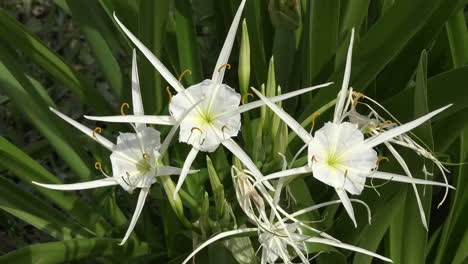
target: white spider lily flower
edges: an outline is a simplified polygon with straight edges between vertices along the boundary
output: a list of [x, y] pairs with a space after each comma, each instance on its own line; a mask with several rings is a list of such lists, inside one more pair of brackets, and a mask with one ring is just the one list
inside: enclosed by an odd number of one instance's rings
[[[188, 263], [196, 254], [209, 245], [219, 240], [236, 235], [245, 234], [256, 234], [260, 243], [260, 249], [262, 249], [261, 262], [263, 264], [269, 263], [270, 264], [276, 263], [279, 258], [285, 263], [292, 263], [293, 259], [299, 257], [303, 263], [310, 264], [307, 253], [306, 243], [319, 243], [349, 250], [368, 255], [389, 262], [393, 260], [367, 250], [334, 240], [326, 238], [312, 237], [301, 233], [299, 227], [298, 223], [285, 224], [283, 223], [272, 223], [267, 221], [265, 222], [253, 222], [258, 226], [255, 228], [243, 228], [236, 230], [228, 231], [220, 233], [209, 239], [200, 245], [186, 258], [182, 264]], [[290, 254], [290, 248], [293, 248], [295, 254]]]
[[[151, 185], [156, 182], [156, 177], [161, 176], [180, 174], [182, 170], [179, 168], [161, 165], [160, 158], [161, 152], [160, 132], [155, 129], [142, 124], [134, 124], [135, 133], [120, 133], [115, 144], [100, 135], [101, 129], [99, 128], [92, 130], [52, 108], [49, 109], [70, 124], [95, 140], [103, 146], [112, 152], [110, 156], [112, 168], [112, 176], [107, 175], [102, 169], [99, 161], [95, 165], [96, 169], [99, 169], [106, 177], [102, 179], [86, 182], [70, 184], [46, 184], [35, 182], [33, 183], [46, 188], [57, 190], [82, 190], [108, 186], [119, 185], [126, 191], [132, 193], [136, 188], [141, 189], [136, 207], [129, 226], [123, 239], [119, 245], [124, 244], [132, 232], [140, 215], [142, 210]], [[135, 50], [133, 54], [132, 79], [132, 87], [133, 111], [135, 115], [139, 115], [143, 114], [143, 108], [140, 91], [137, 68]], [[167, 137], [163, 145], [168, 143], [172, 137]]]
[[[122, 30], [147, 58], [169, 84], [177, 91], [177, 95], [172, 97], [169, 107], [171, 117], [163, 116], [133, 115], [100, 117], [84, 116], [92, 120], [115, 122], [124, 122], [169, 125], [174, 124], [177, 120], [181, 122], [179, 137], [179, 141], [187, 143], [193, 146], [186, 158], [183, 168], [175, 189], [174, 197], [180, 189], [195, 158], [200, 151], [213, 152], [222, 144], [241, 160], [254, 175], [257, 180], [264, 177], [247, 154], [239, 147], [232, 137], [237, 136], [241, 126], [241, 113], [257, 108], [265, 104], [261, 101], [253, 102], [240, 106], [241, 95], [227, 85], [222, 83], [226, 68], [232, 67], [227, 63], [233, 46], [238, 26], [246, 0], [243, 0], [237, 11], [219, 56], [211, 78], [185, 89], [178, 79], [171, 74], [158, 58], [121, 23], [114, 13], [114, 18]], [[277, 102], [332, 84], [325, 84], [273, 97], [269, 100]], [[181, 116], [189, 110], [187, 118], [181, 120]], [[265, 184], [269, 189], [273, 188], [267, 181]], [[198, 100], [199, 105], [193, 107]]]
[[373, 148], [381, 144], [386, 143], [420, 125], [450, 106], [443, 107], [415, 120], [366, 139], [357, 125], [343, 121], [346, 116], [346, 101], [351, 71], [352, 50], [354, 37], [354, 28], [351, 34], [351, 39], [348, 51], [345, 72], [341, 89], [337, 97], [333, 121], [325, 124], [323, 128], [316, 131], [314, 137], [310, 134], [293, 118], [282, 109], [265, 97], [259, 92], [252, 88], [257, 95], [308, 145], [308, 164], [303, 167], [277, 172], [265, 177], [261, 181], [305, 173], [312, 172], [313, 177], [326, 184], [334, 187], [354, 225], [357, 226], [352, 205], [348, 196], [347, 192], [357, 195], [361, 193], [365, 185], [366, 178], [375, 178], [417, 184], [437, 185], [452, 188], [450, 185], [441, 183], [416, 179], [410, 177], [376, 171], [378, 158], [377, 152]]

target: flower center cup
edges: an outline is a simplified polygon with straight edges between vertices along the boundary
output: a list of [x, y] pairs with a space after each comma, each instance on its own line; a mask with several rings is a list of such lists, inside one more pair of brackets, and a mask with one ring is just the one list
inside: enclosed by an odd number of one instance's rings
[[308, 148], [309, 165], [312, 169], [313, 176], [324, 183], [335, 188], [341, 188], [346, 190], [352, 194], [360, 194], [364, 187], [366, 178], [376, 167], [378, 156], [376, 151], [364, 145], [364, 136], [355, 124], [344, 122], [340, 124], [331, 123], [329, 122], [322, 128], [316, 132], [313, 139], [309, 144]]
[[239, 107], [241, 96], [230, 87], [224, 84], [216, 84], [210, 80], [205, 81], [187, 88], [184, 93], [179, 93], [173, 97], [169, 107], [170, 114], [177, 120], [181, 118], [186, 110], [190, 109], [194, 104], [199, 103], [195, 108], [191, 110], [181, 123], [180, 128], [179, 141], [190, 144], [202, 151], [212, 152], [218, 147], [221, 141], [238, 135], [241, 125], [241, 119], [240, 114], [224, 115], [226, 113], [234, 111]]

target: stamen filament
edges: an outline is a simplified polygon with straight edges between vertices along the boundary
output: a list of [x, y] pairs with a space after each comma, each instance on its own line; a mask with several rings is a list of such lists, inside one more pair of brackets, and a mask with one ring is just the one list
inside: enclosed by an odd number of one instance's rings
[[231, 65], [229, 64], [226, 64], [222, 65], [220, 68], [219, 66], [218, 72], [222, 72], [220, 71], [225, 67], [227, 67], [228, 70], [231, 69]]
[[245, 101], [248, 96], [252, 96], [250, 97], [254, 98], [254, 95], [251, 93], [247, 93], [243, 95], [241, 100], [242, 104], [245, 104]]
[[102, 128], [98, 127], [96, 127], [93, 131], [93, 138], [98, 139], [96, 137], [96, 133], [100, 133], [99, 134], [102, 132]]
[[381, 133], [383, 130], [384, 126], [388, 124], [392, 124], [393, 122], [389, 120], [387, 120], [383, 122], [379, 129], [379, 133]]
[[121, 115], [125, 115], [124, 108], [127, 107], [125, 108], [130, 108], [130, 105], [129, 104], [125, 102], [124, 104], [123, 102], [120, 108], [120, 111]]
[[170, 90], [170, 87], [168, 86], [167, 85], [166, 90], [167, 91], [169, 98], [169, 102], [170, 104], [172, 100], [172, 96], [173, 96]]
[[101, 162], [95, 162], [94, 167], [96, 170], [102, 170], [102, 166]]
[[192, 75], [192, 71], [188, 69], [185, 70], [179, 75], [178, 80], [181, 81], [184, 76], [187, 72], [191, 75]]
[[312, 121], [312, 130], [315, 126], [315, 119], [318, 118], [316, 117], [320, 115], [320, 112], [314, 112], [311, 117]]

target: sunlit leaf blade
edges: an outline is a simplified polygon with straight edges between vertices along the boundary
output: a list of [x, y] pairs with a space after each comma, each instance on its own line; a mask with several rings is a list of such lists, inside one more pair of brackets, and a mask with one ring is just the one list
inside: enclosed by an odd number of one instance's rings
[[115, 36], [118, 36], [112, 22], [98, 2], [94, 0], [77, 1], [69, 0], [67, 2], [71, 12], [72, 17], [86, 37], [96, 59], [96, 60], [110, 85], [114, 93], [118, 98], [122, 98], [124, 90], [124, 87], [128, 87], [129, 79], [124, 77], [119, 63], [113, 53], [114, 52], [118, 51], [119, 39]]
[[58, 211], [45, 203], [28, 192], [20, 188], [14, 183], [11, 182], [3, 177], [0, 177], [0, 190], [2, 194], [0, 197], [0, 208], [41, 230], [53, 237], [58, 239], [67, 240], [73, 238], [80, 237], [93, 236], [91, 232], [86, 230]]
[[48, 48], [33, 35], [22, 25], [9, 15], [2, 9], [0, 11], [0, 39], [12, 47], [20, 50], [30, 57], [33, 61], [41, 66], [50, 74], [60, 82], [61, 82], [77, 96], [88, 103], [93, 109], [102, 113], [110, 113], [111, 109], [109, 105], [98, 92], [98, 91], [80, 76], [70, 65], [65, 62], [54, 52]]
[[102, 219], [100, 215], [78, 197], [70, 192], [55, 191], [40, 187], [32, 184], [32, 181], [47, 183], [52, 183], [61, 184], [59, 180], [26, 154], [2, 137], [0, 137], [0, 152], [1, 156], [0, 163], [2, 167], [7, 169], [14, 175], [36, 189], [40, 193], [62, 209], [71, 216], [75, 218], [77, 222], [100, 235], [104, 234], [109, 225]]
[[146, 255], [150, 253], [150, 248], [148, 244], [141, 242], [128, 241], [125, 245], [121, 246], [118, 245], [120, 239], [101, 238], [99, 239], [80, 239], [57, 242], [38, 244], [22, 248], [0, 257], [0, 263], [48, 263], [52, 264], [57, 263], [62, 263], [72, 261], [77, 261], [81, 262], [86, 259], [92, 259], [100, 257], [124, 257], [128, 258]]

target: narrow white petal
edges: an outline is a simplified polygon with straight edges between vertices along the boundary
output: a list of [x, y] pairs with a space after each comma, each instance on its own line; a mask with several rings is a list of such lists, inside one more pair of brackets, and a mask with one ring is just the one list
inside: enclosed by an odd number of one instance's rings
[[86, 182], [70, 184], [45, 184], [32, 181], [32, 183], [40, 186], [46, 188], [56, 190], [62, 190], [66, 191], [77, 190], [91, 189], [96, 188], [109, 186], [118, 185], [118, 183], [113, 179], [115, 178], [105, 178], [103, 179]]
[[[136, 51], [137, 50], [133, 49], [132, 68], [132, 98], [133, 114], [136, 115], [144, 115], [144, 111], [143, 104], [141, 96], [140, 86], [138, 72], [138, 67], [137, 62]], [[145, 124], [140, 123], [136, 123], [135, 125], [136, 131], [140, 131], [145, 128]]]
[[99, 143], [108, 149], [112, 151], [114, 145], [113, 143], [97, 133], [94, 133], [94, 131], [85, 126], [70, 118], [58, 111], [50, 107], [49, 109], [57, 115], [87, 135], [94, 139]]
[[357, 224], [355, 218], [353, 207], [347, 194], [345, 190], [340, 188], [335, 188], [336, 191], [345, 208], [345, 209], [356, 227], [357, 227]]
[[[385, 143], [385, 144], [392, 154], [396, 159], [405, 172], [408, 177], [413, 178], [412, 174], [403, 158], [401, 156], [390, 143], [386, 142]], [[424, 210], [422, 202], [417, 188], [415, 184], [413, 182], [412, 184], [413, 190], [415, 194], [422, 223], [425, 229], [428, 230], [427, 221]]]
[[176, 186], [174, 192], [173, 197], [174, 201], [178, 192], [182, 186], [186, 177], [189, 172], [191, 166], [199, 151], [199, 150], [194, 147], [193, 147], [187, 156], [185, 161], [181, 172]]
[[273, 173], [262, 178], [262, 179], [255, 182], [254, 185], [255, 186], [261, 182], [279, 178], [295, 175], [307, 173], [311, 173], [312, 171], [309, 166], [306, 165], [301, 167], [281, 171], [274, 173]]
[[[264, 177], [257, 167], [250, 158], [239, 146], [235, 141], [230, 138], [228, 139], [223, 141], [222, 144], [230, 151], [246, 166], [248, 170], [250, 170], [257, 181], [259, 181]], [[269, 189], [274, 190], [273, 186], [268, 182], [264, 182], [263, 185]]]
[[295, 120], [281, 108], [264, 96], [258, 91], [254, 88], [251, 88], [267, 106], [281, 118], [306, 144], [312, 140], [312, 136]]
[[394, 262], [390, 259], [382, 256], [378, 254], [372, 252], [365, 249], [354, 246], [347, 244], [333, 241], [328, 239], [313, 237], [314, 238], [309, 238], [305, 240], [306, 242], [319, 243], [328, 245], [353, 251], [360, 253], [362, 253], [370, 256], [375, 257], [388, 262]]
[[383, 172], [375, 171], [375, 172], [367, 176], [370, 178], [374, 178], [393, 181], [401, 182], [406, 183], [410, 183], [426, 185], [431, 185], [438, 186], [447, 187], [451, 189], [455, 189], [453, 186], [443, 183], [415, 178], [409, 178], [411, 177], [396, 174]]
[[338, 94], [337, 101], [335, 107], [333, 123], [337, 123], [341, 122], [342, 114], [345, 101], [347, 94], [350, 78], [351, 72], [352, 56], [354, 37], [354, 27], [351, 32], [350, 44], [349, 45], [346, 63], [343, 81], [341, 89], [339, 93]]
[[134, 115], [143, 115], [144, 113], [143, 103], [142, 101], [140, 87], [138, 72], [138, 67], [137, 62], [136, 51], [137, 50], [133, 49], [132, 68], [132, 101], [133, 111]]
[[[296, 217], [303, 214], [328, 206], [341, 203], [343, 202], [340, 200], [335, 200], [333, 201], [326, 202], [318, 204], [317, 204], [313, 206], [307, 207], [297, 211], [292, 214], [291, 213], [291, 217]], [[371, 214], [369, 206], [364, 202], [358, 199], [350, 199], [351, 202], [355, 202], [360, 203], [367, 209], [369, 215], [369, 219]]]
[[141, 188], [138, 199], [136, 207], [129, 226], [125, 235], [123, 239], [119, 245], [124, 245], [127, 240], [133, 231], [134, 228], [142, 211], [145, 201], [150, 189], [146, 187], [145, 188]]
[[182, 92], [184, 89], [180, 83], [169, 71], [155, 55], [142, 43], [125, 27], [117, 17], [114, 12], [114, 17], [116, 21], [122, 30], [128, 37], [138, 48], [146, 57], [150, 62], [167, 82], [178, 92]]
[[366, 147], [374, 147], [378, 145], [395, 137], [405, 133], [411, 130], [420, 125], [439, 113], [443, 111], [452, 105], [452, 104], [443, 107], [438, 109], [419, 118], [405, 124], [389, 130], [382, 133], [376, 136], [369, 138], [365, 140]]
[[[332, 82], [331, 82], [319, 85], [308, 88], [304, 88], [299, 90], [268, 98], [270, 101], [274, 103], [282, 101], [302, 94], [321, 88], [326, 87], [334, 83]], [[239, 106], [239, 107], [236, 111], [228, 112], [221, 114], [224, 116], [230, 116], [236, 114], [243, 113], [262, 106], [265, 105], [265, 102], [261, 100], [257, 100], [257, 101], [249, 103]]]
[[222, 83], [224, 73], [226, 69], [224, 68], [220, 71], [218, 71], [221, 66], [227, 64], [233, 45], [235, 38], [238, 26], [246, 0], [242, 0], [242, 1], [237, 11], [232, 23], [225, 41], [217, 61], [215, 68], [213, 72], [212, 79], [216, 84]]
[[194, 250], [192, 252], [182, 263], [182, 264], [186, 264], [190, 259], [207, 246], [219, 240], [230, 236], [237, 235], [245, 233], [253, 232], [257, 232], [259, 230], [256, 228], [243, 228], [236, 230], [228, 231], [220, 233], [213, 237], [209, 239], [200, 245]]
[[[182, 173], [182, 169], [180, 168], [169, 166], [158, 166], [157, 176], [177, 175], [179, 175]], [[199, 172], [199, 170], [189, 170], [189, 174], [195, 173]]]
[[128, 115], [106, 116], [89, 116], [85, 115], [84, 117], [90, 120], [99, 121], [109, 122], [128, 123], [139, 123], [148, 124], [169, 125], [174, 125], [176, 122], [172, 116], [168, 116], [146, 115]]

